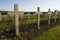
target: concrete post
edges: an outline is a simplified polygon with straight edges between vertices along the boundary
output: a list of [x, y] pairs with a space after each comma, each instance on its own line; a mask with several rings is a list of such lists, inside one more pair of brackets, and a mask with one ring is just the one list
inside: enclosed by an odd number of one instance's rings
[[19, 37], [19, 19], [18, 8], [18, 4], [14, 4], [14, 8], [15, 16], [15, 21], [16, 33], [17, 37]]
[[2, 21], [2, 16], [0, 11], [0, 21]]
[[50, 21], [51, 17], [51, 12], [49, 8], [48, 15], [48, 25], [50, 25], [51, 19]]
[[15, 17], [15, 21], [16, 31], [16, 35], [19, 36], [19, 17], [16, 13]]
[[57, 13], [58, 13], [56, 9], [55, 14], [56, 18], [55, 16], [55, 23], [57, 20]]
[[58, 16], [60, 22], [60, 13]]
[[14, 12], [18, 12], [18, 4], [14, 4]]
[[38, 6], [37, 10], [38, 20], [37, 19], [38, 23], [38, 29], [40, 29], [40, 8]]

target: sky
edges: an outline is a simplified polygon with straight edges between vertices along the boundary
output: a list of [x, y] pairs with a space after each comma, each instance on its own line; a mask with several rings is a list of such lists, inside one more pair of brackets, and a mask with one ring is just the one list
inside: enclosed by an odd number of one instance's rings
[[58, 10], [60, 10], [60, 0], [0, 0], [0, 10], [9, 11], [14, 11], [14, 4], [18, 4], [18, 8], [19, 6], [18, 10], [21, 11], [36, 11], [38, 6], [39, 8], [40, 6], [40, 10], [43, 11], [48, 11], [49, 7], [51, 10], [52, 11], [53, 11], [57, 9]]

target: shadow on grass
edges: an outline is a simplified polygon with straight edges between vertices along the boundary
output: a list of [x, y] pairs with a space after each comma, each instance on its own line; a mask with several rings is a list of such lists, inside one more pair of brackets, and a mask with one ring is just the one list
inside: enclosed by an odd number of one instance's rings
[[59, 22], [58, 20], [55, 24], [54, 18], [53, 21], [51, 18], [51, 23], [52, 24], [48, 25], [48, 21], [45, 21], [40, 23], [40, 28], [42, 29], [38, 30], [37, 27], [37, 22], [33, 24], [23, 25], [25, 26], [20, 27], [21, 38], [23, 38], [20, 40], [33, 40], [37, 37], [41, 35], [42, 33], [46, 32], [50, 29], [54, 27], [56, 27], [57, 24], [58, 26]]
[[[40, 30], [37, 29], [37, 22], [35, 23], [25, 25], [21, 26], [20, 27], [19, 32], [20, 30], [20, 35], [18, 36], [22, 36], [20, 38], [20, 40], [33, 40], [37, 37], [41, 35], [42, 33], [46, 32], [50, 29], [54, 27], [59, 24], [59, 22], [58, 20], [55, 24], [54, 19], [52, 20], [51, 18], [51, 23], [52, 24], [48, 25], [48, 21], [41, 22], [40, 25]], [[0, 32], [0, 38], [1, 40], [1, 36], [5, 36], [3, 39], [7, 38], [7, 40], [12, 39], [10, 40], [15, 40], [16, 38], [16, 37], [15, 33], [16, 35], [15, 31], [15, 27], [10, 27], [12, 28], [7, 29], [9, 30], [5, 29], [1, 31]]]

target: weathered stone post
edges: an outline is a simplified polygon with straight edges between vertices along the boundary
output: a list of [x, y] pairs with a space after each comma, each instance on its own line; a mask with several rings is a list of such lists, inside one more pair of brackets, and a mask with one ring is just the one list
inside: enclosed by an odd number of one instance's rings
[[16, 33], [17, 37], [19, 37], [19, 19], [18, 8], [18, 4], [14, 4], [14, 9], [15, 17], [15, 21]]
[[2, 16], [0, 11], [0, 21], [2, 21]]
[[58, 11], [56, 9], [55, 11], [55, 23], [57, 20], [57, 15]]
[[50, 25], [51, 19], [51, 13], [52, 13], [50, 9], [48, 11], [48, 25]]
[[38, 29], [40, 29], [40, 8], [38, 6], [37, 10], [37, 14], [38, 20], [37, 19], [38, 23]]
[[[58, 13], [58, 16], [60, 22], [60, 13]], [[59, 12], [60, 12], [60, 11], [59, 10]]]

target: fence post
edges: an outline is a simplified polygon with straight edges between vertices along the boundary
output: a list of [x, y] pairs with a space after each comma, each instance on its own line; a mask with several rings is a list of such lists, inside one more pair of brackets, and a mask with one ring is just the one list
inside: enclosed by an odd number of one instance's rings
[[40, 7], [37, 7], [37, 14], [38, 20], [37, 18], [38, 24], [38, 29], [40, 29]]
[[57, 20], [57, 12], [58, 14], [57, 10], [55, 10], [55, 14], [56, 18], [55, 16], [55, 23]]
[[48, 25], [50, 25], [51, 21], [51, 13], [52, 13], [50, 9], [48, 11]]
[[2, 16], [0, 11], [0, 21], [2, 21]]
[[18, 8], [18, 4], [14, 4], [14, 9], [15, 17], [15, 21], [16, 33], [17, 37], [19, 37], [19, 19]]

